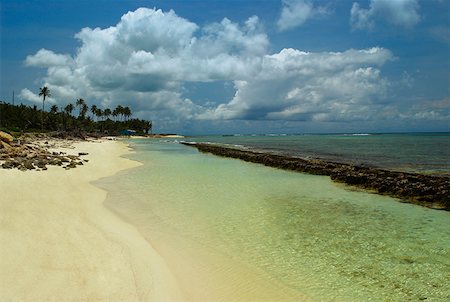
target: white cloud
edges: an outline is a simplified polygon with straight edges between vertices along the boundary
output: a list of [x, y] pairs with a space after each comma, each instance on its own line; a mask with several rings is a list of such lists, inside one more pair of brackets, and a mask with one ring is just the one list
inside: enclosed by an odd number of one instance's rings
[[293, 49], [284, 49], [279, 53], [272, 55], [266, 55], [263, 60], [261, 72], [256, 76], [250, 79], [235, 82], [236, 93], [233, 99], [227, 104], [222, 104], [198, 116], [202, 119], [241, 119], [258, 120], [262, 119], [313, 120], [342, 120], [371, 118], [368, 111], [375, 109], [377, 100], [383, 96], [387, 89], [387, 82], [381, 78], [380, 70], [374, 66], [380, 66], [393, 57], [389, 50], [378, 48], [373, 48], [366, 50], [352, 50], [336, 53], [311, 53], [303, 52]]
[[[47, 75], [44, 80], [50, 88], [54, 99], [64, 103], [70, 102], [81, 96], [91, 102], [96, 102], [101, 105], [113, 107], [119, 103], [129, 103], [143, 111], [154, 110], [173, 115], [184, 115], [188, 118], [192, 116], [194, 111], [202, 109], [190, 100], [182, 97], [180, 91], [183, 82], [192, 81], [234, 80], [248, 77], [257, 72], [268, 45], [267, 35], [261, 31], [258, 16], [250, 17], [242, 26], [225, 18], [221, 22], [210, 24], [202, 28], [195, 24], [176, 15], [174, 11], [164, 12], [156, 9], [140, 8], [123, 16], [117, 25], [106, 28], [84, 28], [75, 36], [81, 43], [74, 56], [59, 54], [43, 49], [25, 59], [25, 63], [30, 66], [47, 68]], [[23, 98], [34, 102], [36, 96], [28, 91], [23, 92]]]
[[[34, 93], [28, 89], [26, 88], [24, 89], [22, 89], [19, 95], [19, 99], [23, 100], [27, 100], [35, 104], [43, 105], [42, 104], [42, 99], [39, 95]], [[46, 98], [46, 102], [52, 103], [53, 104], [55, 103], [53, 99], [49, 98]]]
[[302, 25], [309, 19], [318, 16], [323, 15], [328, 13], [325, 7], [314, 7], [312, 0], [282, 0], [283, 5], [280, 17], [277, 23], [278, 29], [282, 31], [288, 30]]
[[20, 92], [19, 97], [21, 99], [30, 101], [34, 103], [39, 103], [42, 101], [40, 97], [36, 94], [35, 94], [28, 89], [26, 88]]
[[69, 55], [54, 54], [54, 52], [44, 49], [40, 49], [36, 54], [31, 56], [27, 56], [25, 63], [28, 66], [40, 67], [45, 68], [53, 66], [65, 66], [73, 64], [72, 59]]
[[358, 3], [354, 2], [351, 11], [351, 18], [350, 22], [353, 29], [364, 29], [373, 30], [375, 26], [375, 21], [378, 19], [382, 19], [386, 22], [405, 28], [411, 28], [419, 22], [421, 18], [418, 12], [419, 8], [418, 0], [370, 0], [370, 7], [367, 9], [362, 8]]
[[[123, 16], [117, 25], [106, 28], [84, 28], [75, 36], [81, 43], [74, 55], [56, 54], [48, 50], [41, 50], [25, 59], [27, 65], [47, 68], [47, 75], [43, 80], [52, 92], [52, 98], [60, 107], [82, 96], [89, 104], [112, 108], [119, 104], [131, 106], [138, 117], [153, 119], [156, 124], [172, 127], [176, 124], [188, 120], [243, 120], [335, 121], [370, 120], [385, 114], [389, 106], [380, 101], [387, 95], [389, 84], [382, 76], [381, 67], [394, 57], [389, 50], [378, 47], [360, 50], [351, 49], [341, 52], [305, 52], [294, 49], [286, 49], [274, 54], [268, 54], [269, 42], [267, 36], [262, 30], [258, 17], [253, 16], [241, 25], [227, 19], [201, 27], [176, 15], [174, 11], [165, 12], [153, 9], [141, 8]], [[186, 98], [186, 83], [221, 81], [234, 83], [235, 93], [231, 100], [221, 104], [211, 94], [209, 103], [199, 103], [192, 94]], [[22, 98], [35, 102], [40, 101], [40, 97], [25, 88], [21, 94]]]

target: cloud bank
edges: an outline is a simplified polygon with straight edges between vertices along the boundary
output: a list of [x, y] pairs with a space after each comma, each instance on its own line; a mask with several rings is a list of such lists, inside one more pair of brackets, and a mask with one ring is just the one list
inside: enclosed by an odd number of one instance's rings
[[[137, 116], [152, 119], [158, 124], [168, 129], [177, 124], [192, 120], [224, 121], [229, 120], [348, 121], [388, 118], [400, 114], [384, 101], [391, 85], [381, 74], [382, 67], [394, 57], [389, 50], [378, 47], [367, 49], [351, 49], [340, 52], [324, 52], [316, 53], [287, 48], [277, 53], [268, 54], [269, 40], [256, 16], [251, 17], [240, 25], [225, 18], [219, 22], [206, 25], [202, 27], [179, 16], [174, 11], [164, 12], [156, 9], [140, 8], [135, 11], [126, 13], [117, 24], [108, 28], [83, 28], [75, 37], [81, 43], [74, 55], [58, 54], [50, 50], [42, 49], [26, 58], [25, 62], [28, 66], [46, 68], [47, 74], [43, 81], [52, 90], [52, 99], [61, 106], [82, 96], [88, 103], [111, 108], [118, 104], [129, 105]], [[209, 83], [216, 82], [233, 83], [235, 91], [234, 97], [222, 103], [214, 102], [215, 95], [210, 96], [211, 102], [202, 102], [194, 97], [185, 97], [188, 83]], [[21, 92], [21, 98], [36, 102], [39, 98], [27, 88]], [[309, 1], [296, 1], [303, 4], [308, 5]]]

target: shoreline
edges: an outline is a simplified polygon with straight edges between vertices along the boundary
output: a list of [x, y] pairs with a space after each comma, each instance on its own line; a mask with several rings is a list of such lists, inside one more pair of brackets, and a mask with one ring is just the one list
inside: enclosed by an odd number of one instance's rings
[[450, 177], [437, 176], [391, 171], [377, 168], [357, 166], [349, 164], [333, 162], [317, 159], [305, 159], [283, 155], [279, 155], [263, 152], [245, 150], [213, 144], [203, 143], [181, 142], [181, 144], [192, 147], [197, 148], [200, 152], [213, 154], [218, 156], [239, 159], [244, 161], [262, 164], [281, 169], [319, 175], [329, 176], [334, 181], [371, 191], [380, 194], [398, 198], [405, 202], [411, 203], [434, 209], [450, 211]]
[[128, 145], [122, 142], [104, 140], [100, 142], [74, 142], [71, 149], [59, 148], [58, 150], [74, 154], [86, 151], [88, 163], [75, 169], [67, 170], [52, 166], [43, 172], [32, 171], [24, 172], [14, 169], [0, 169], [0, 205], [1, 209], [0, 238], [0, 301], [113, 301], [184, 300], [183, 294], [164, 260], [133, 226], [122, 220], [103, 205], [107, 192], [93, 185], [94, 181], [140, 165], [140, 163], [121, 157], [131, 152]]

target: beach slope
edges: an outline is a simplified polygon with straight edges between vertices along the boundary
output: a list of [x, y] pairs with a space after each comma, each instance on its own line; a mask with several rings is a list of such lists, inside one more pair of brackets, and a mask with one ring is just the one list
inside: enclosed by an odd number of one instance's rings
[[140, 164], [119, 156], [130, 152], [124, 143], [115, 141], [74, 143], [75, 149], [61, 150], [68, 153], [87, 152], [85, 159], [90, 160], [86, 164], [75, 169], [65, 170], [59, 167], [51, 167], [46, 171], [38, 171], [0, 170], [0, 301], [158, 301], [183, 300], [176, 281], [169, 271], [164, 261], [134, 227], [122, 221], [103, 206], [107, 193], [91, 184], [94, 180], [113, 175], [120, 171]]

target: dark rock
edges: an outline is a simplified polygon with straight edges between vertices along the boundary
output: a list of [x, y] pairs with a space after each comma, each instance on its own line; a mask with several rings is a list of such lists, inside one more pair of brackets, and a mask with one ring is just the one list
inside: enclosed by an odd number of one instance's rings
[[37, 167], [42, 169], [46, 168], [47, 161], [43, 160], [38, 160], [36, 164]]
[[2, 168], [6, 169], [10, 169], [15, 168], [15, 166], [14, 161], [9, 160], [7, 161], [2, 164]]
[[35, 169], [34, 165], [33, 165], [32, 161], [28, 160], [27, 160], [23, 162], [23, 166], [27, 169], [30, 170]]
[[72, 162], [66, 166], [64, 167], [67, 169], [74, 168], [78, 167], [77, 166], [75, 162]]

